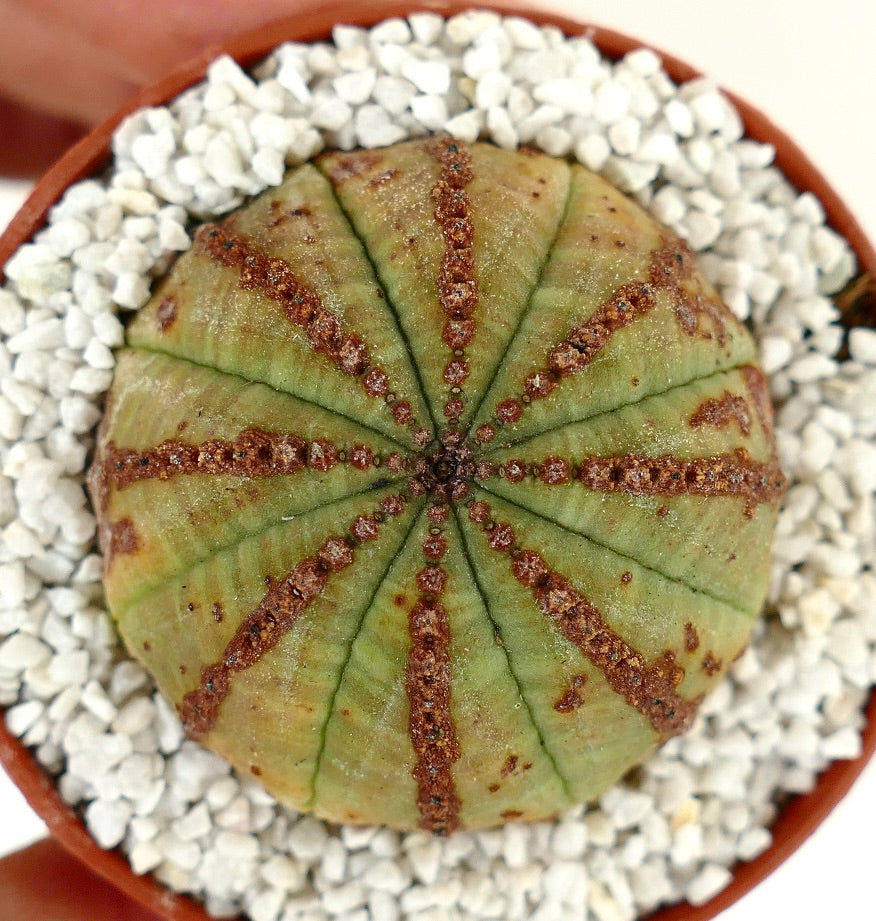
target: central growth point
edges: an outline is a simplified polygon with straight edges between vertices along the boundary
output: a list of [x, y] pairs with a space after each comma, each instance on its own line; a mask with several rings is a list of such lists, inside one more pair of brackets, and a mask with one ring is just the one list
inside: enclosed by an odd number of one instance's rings
[[439, 501], [461, 500], [466, 498], [470, 491], [470, 481], [476, 470], [472, 448], [464, 439], [464, 434], [455, 429], [446, 429], [429, 448], [416, 458], [414, 465], [415, 476], [411, 483], [411, 491], [416, 495], [429, 494]]

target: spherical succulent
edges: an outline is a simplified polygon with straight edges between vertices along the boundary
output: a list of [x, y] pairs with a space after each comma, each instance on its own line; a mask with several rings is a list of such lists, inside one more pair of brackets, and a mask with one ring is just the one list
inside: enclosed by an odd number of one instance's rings
[[89, 479], [101, 530], [107, 602], [131, 651], [146, 664], [193, 736], [254, 775], [286, 803], [337, 822], [370, 822], [442, 832], [547, 816], [594, 797], [664, 740], [688, 727], [701, 700], [744, 647], [765, 594], [770, 540], [783, 479], [776, 462], [766, 390], [750, 337], [702, 278], [687, 247], [602, 179], [576, 165], [535, 153], [431, 137], [381, 150], [324, 154], [218, 224], [204, 226], [127, 330]]

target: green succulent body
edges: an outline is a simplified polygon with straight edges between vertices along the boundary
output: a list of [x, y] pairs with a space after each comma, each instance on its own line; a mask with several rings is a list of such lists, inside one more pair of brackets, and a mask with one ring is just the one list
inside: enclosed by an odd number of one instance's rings
[[381, 150], [325, 154], [223, 221], [203, 228], [127, 329], [89, 481], [100, 521], [107, 602], [132, 653], [144, 662], [193, 734], [292, 806], [338, 822], [371, 822], [440, 832], [543, 817], [596, 796], [669, 736], [688, 727], [701, 700], [744, 647], [767, 588], [768, 550], [783, 481], [775, 460], [768, 402], [750, 338], [702, 278], [685, 246], [599, 177], [576, 165], [537, 154], [430, 138]]

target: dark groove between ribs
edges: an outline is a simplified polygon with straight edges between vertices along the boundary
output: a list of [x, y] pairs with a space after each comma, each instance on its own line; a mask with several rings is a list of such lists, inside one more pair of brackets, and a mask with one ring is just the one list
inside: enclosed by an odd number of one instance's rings
[[231, 676], [254, 665], [279, 642], [306, 608], [322, 593], [331, 575], [348, 567], [354, 560], [356, 545], [379, 537], [378, 521], [385, 515], [393, 516], [401, 513], [405, 504], [400, 496], [388, 496], [381, 504], [381, 514], [356, 516], [347, 535], [329, 537], [315, 554], [298, 563], [283, 579], [275, 580], [266, 577], [267, 592], [258, 605], [243, 621], [225, 648], [220, 659], [202, 669], [199, 686], [184, 696], [179, 708], [180, 715], [188, 735], [195, 737], [202, 736], [215, 727], [220, 707], [230, 690]]
[[433, 524], [422, 546], [427, 563], [417, 574], [419, 597], [409, 614], [408, 624], [411, 641], [405, 673], [405, 685], [410, 709], [409, 726], [410, 736], [417, 758], [412, 772], [418, 786], [417, 804], [421, 815], [420, 827], [433, 833], [446, 834], [459, 827], [460, 804], [452, 772], [452, 764], [459, 759], [461, 752], [450, 708], [451, 685], [450, 662], [450, 628], [448, 614], [438, 598], [445, 592], [448, 576], [446, 570], [439, 564], [448, 548], [440, 526], [447, 518], [447, 506], [433, 505], [427, 512]]
[[[691, 295], [682, 288], [682, 282], [691, 277], [694, 266], [694, 257], [688, 246], [681, 240], [671, 240], [651, 253], [647, 281], [633, 282], [622, 285], [586, 320], [576, 325], [565, 339], [549, 351], [547, 366], [530, 373], [523, 381], [524, 393], [520, 399], [510, 398], [497, 403], [495, 417], [499, 424], [513, 424], [519, 420], [526, 404], [545, 398], [553, 392], [561, 379], [580, 372], [595, 360], [616, 332], [630, 325], [652, 310], [657, 305], [657, 293], [661, 290], [669, 293], [672, 307], [679, 324], [686, 334], [710, 339], [714, 336], [721, 346], [725, 343], [727, 311], [724, 306], [701, 294]], [[713, 331], [700, 328], [703, 316], [710, 318]]]
[[316, 291], [298, 278], [285, 260], [262, 254], [248, 238], [230, 232], [221, 226], [205, 224], [196, 232], [193, 251], [206, 254], [225, 267], [240, 269], [239, 287], [244, 290], [255, 291], [279, 303], [291, 323], [304, 331], [310, 346], [315, 352], [322, 354], [342, 373], [358, 378], [367, 395], [373, 398], [383, 398], [387, 403], [395, 421], [401, 426], [414, 428], [420, 442], [429, 435], [413, 417], [409, 400], [397, 400], [385, 371], [372, 365], [369, 349], [361, 337], [344, 329], [342, 322], [323, 303]]
[[685, 700], [676, 691], [686, 674], [672, 651], [667, 651], [654, 663], [648, 664], [643, 655], [633, 648], [607, 625], [601, 613], [567, 578], [552, 570], [538, 553], [518, 547], [514, 530], [511, 524], [493, 521], [489, 503], [477, 500], [469, 508], [469, 519], [481, 526], [492, 550], [510, 557], [513, 577], [521, 584], [529, 588], [538, 607], [556, 626], [603, 674], [610, 687], [650, 721], [655, 730], [663, 736], [679, 734], [688, 729], [703, 697]]
[[360, 470], [366, 470], [380, 460], [368, 445], [356, 444], [348, 451], [340, 449], [330, 441], [323, 439], [307, 441], [291, 434], [269, 433], [255, 428], [241, 431], [233, 440], [211, 439], [195, 445], [173, 439], [164, 441], [155, 447], [141, 451], [109, 445], [106, 450], [102, 473], [106, 486], [121, 490], [138, 481], [149, 479], [166, 480], [176, 476], [198, 473], [247, 477], [261, 477], [291, 474], [307, 469], [325, 472], [340, 463], [348, 463]]
[[455, 353], [444, 369], [443, 379], [450, 389], [448, 399], [443, 409], [444, 415], [455, 422], [464, 410], [462, 386], [469, 374], [469, 366], [462, 352], [470, 343], [476, 330], [476, 324], [472, 318], [478, 306], [479, 296], [473, 249], [474, 228], [471, 216], [471, 202], [464, 188], [472, 179], [471, 152], [460, 142], [446, 136], [431, 146], [435, 156], [443, 169], [431, 192], [435, 219], [440, 228], [444, 242], [444, 250], [437, 280], [439, 301], [447, 319], [443, 332], [444, 343]]

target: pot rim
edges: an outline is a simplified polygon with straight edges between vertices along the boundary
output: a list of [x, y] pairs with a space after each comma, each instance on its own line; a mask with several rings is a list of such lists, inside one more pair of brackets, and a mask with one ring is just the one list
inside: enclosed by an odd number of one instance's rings
[[[251, 66], [284, 41], [309, 42], [326, 39], [336, 23], [370, 26], [386, 18], [428, 11], [448, 17], [469, 9], [486, 8], [504, 15], [522, 16], [540, 25], [556, 26], [568, 36], [588, 36], [606, 57], [616, 59], [635, 49], [649, 48], [657, 53], [666, 72], [678, 84], [703, 75], [682, 60], [625, 34], [531, 7], [523, 0], [485, 0], [481, 4], [457, 0], [376, 0], [365, 7], [348, 0], [316, 0], [299, 11], [224, 42], [211, 44], [195, 57], [140, 92], [130, 102], [76, 144], [46, 172], [0, 239], [0, 264], [4, 265], [11, 255], [44, 225], [47, 213], [70, 185], [98, 173], [111, 162], [111, 136], [122, 120], [139, 108], [165, 104], [205, 77], [208, 65], [219, 55], [228, 54], [244, 67]], [[53, 777], [42, 769], [33, 755], [0, 721], [0, 762], [59, 843], [93, 870], [141, 904], [169, 921], [208, 921], [205, 908], [186, 896], [174, 894], [149, 875], [137, 876], [121, 852], [103, 850], [89, 834], [77, 813], [64, 802]], [[732, 882], [704, 906], [692, 907], [684, 901], [658, 910], [642, 921], [710, 921], [762, 881], [802, 845], [846, 794], [876, 750], [876, 692], [870, 692], [862, 738], [862, 753], [857, 759], [835, 762], [820, 774], [813, 791], [789, 798], [771, 827], [774, 843], [755, 860], [734, 865]], [[829, 225], [847, 240], [857, 256], [859, 270], [876, 275], [876, 250], [846, 205], [817, 168], [788, 135], [751, 104], [722, 88], [741, 116], [747, 137], [775, 146], [775, 163], [796, 189], [814, 193], [825, 208]]]

